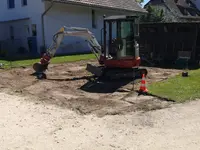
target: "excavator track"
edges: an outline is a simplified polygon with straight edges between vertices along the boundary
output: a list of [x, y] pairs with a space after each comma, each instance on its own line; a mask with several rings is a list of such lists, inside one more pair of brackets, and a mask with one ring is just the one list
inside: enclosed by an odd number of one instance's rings
[[128, 69], [116, 68], [107, 68], [105, 69], [104, 70], [102, 76], [104, 78], [113, 80], [114, 79], [140, 79], [142, 78], [142, 74], [146, 74], [144, 75], [147, 76], [148, 72], [145, 68], [132, 68]]
[[145, 74], [146, 77], [148, 73], [147, 69], [143, 68], [106, 68], [102, 66], [94, 66], [90, 64], [88, 64], [86, 70], [91, 73], [97, 77], [103, 78], [106, 79], [141, 79], [143, 74]]
[[[91, 73], [95, 76], [100, 78], [103, 79], [107, 79], [111, 80], [116, 79], [141, 79], [143, 74], [145, 74], [146, 77], [148, 73], [147, 69], [143, 68], [106, 68], [103, 66], [94, 66], [90, 64], [88, 64], [86, 70]], [[48, 67], [48, 64], [44, 65], [43, 65], [39, 63], [35, 63], [33, 66], [34, 71], [35, 70], [37, 78], [40, 79], [46, 79], [46, 74], [44, 73]]]

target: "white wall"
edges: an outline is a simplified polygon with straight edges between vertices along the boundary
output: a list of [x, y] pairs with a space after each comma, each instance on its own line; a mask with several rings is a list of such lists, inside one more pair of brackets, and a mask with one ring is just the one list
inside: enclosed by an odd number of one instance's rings
[[[17, 25], [16, 22], [9, 22], [12, 20], [18, 20], [26, 18], [30, 18], [29, 25], [31, 28], [31, 24], [36, 24], [38, 36], [37, 35], [38, 51], [42, 43], [42, 34], [41, 15], [45, 10], [44, 3], [42, 0], [27, 0], [28, 4], [27, 6], [22, 6], [21, 1], [22, 0], [15, 0], [15, 8], [9, 9], [8, 10], [7, 0], [1, 0], [0, 3], [1, 8], [0, 11], [0, 22], [5, 22], [2, 24], [12, 25], [12, 23], [13, 23], [14, 29], [15, 30], [17, 31], [17, 29], [25, 27], [23, 21], [18, 21]], [[0, 36], [0, 40], [6, 40], [6, 36]], [[16, 34], [16, 36], [20, 36], [18, 35]], [[4, 29], [7, 30], [7, 28]], [[8, 30], [7, 32], [9, 32]], [[20, 26], [22, 27], [19, 27]]]
[[[91, 16], [92, 18], [91, 12], [92, 8], [80, 6], [71, 5], [67, 4], [55, 4], [50, 11], [46, 14], [45, 19], [45, 35], [46, 45], [48, 46], [51, 44], [53, 35], [63, 26], [67, 26], [80, 27], [87, 28], [92, 32], [93, 32], [98, 41], [102, 40], [101, 39], [101, 31], [100, 31], [103, 27], [103, 16], [104, 14], [108, 16], [111, 15], [116, 15], [125, 14], [121, 12], [112, 11], [101, 9], [96, 9], [97, 27], [96, 29], [92, 28], [92, 21]], [[65, 37], [57, 53], [73, 52], [82, 51], [89, 51], [88, 47], [86, 42], [80, 38], [69, 37]]]
[[42, 0], [27, 0], [28, 4], [27, 6], [22, 6], [21, 2], [23, 1], [21, 0], [15, 0], [15, 8], [9, 9], [7, 4], [7, 0], [1, 0], [0, 3], [1, 8], [0, 11], [0, 21], [4, 21], [15, 20], [19, 19], [26, 18], [34, 16], [39, 16], [44, 10], [44, 2], [43, 4]]

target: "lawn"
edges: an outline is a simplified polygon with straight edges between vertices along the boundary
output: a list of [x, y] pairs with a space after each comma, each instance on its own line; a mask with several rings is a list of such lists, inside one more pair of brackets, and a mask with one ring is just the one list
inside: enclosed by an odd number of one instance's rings
[[[77, 61], [84, 60], [94, 59], [95, 57], [95, 55], [93, 54], [82, 54], [84, 55], [79, 55], [65, 56], [61, 56], [52, 58], [51, 63], [53, 64], [60, 63], [69, 62], [73, 62]], [[4, 64], [4, 68], [7, 69], [15, 67], [28, 66], [30, 66], [37, 62], [39, 62], [40, 59], [28, 59], [30, 60], [25, 60], [13, 61], [9, 62], [11, 61], [0, 60], [0, 63], [3, 63]]]
[[181, 74], [179, 75], [164, 81], [151, 84], [148, 88], [150, 94], [152, 94], [160, 97], [170, 99], [168, 100], [173, 100], [178, 103], [187, 101], [192, 100], [196, 100], [194, 99], [200, 98], [200, 69], [197, 70], [189, 71], [189, 77], [182, 77]]

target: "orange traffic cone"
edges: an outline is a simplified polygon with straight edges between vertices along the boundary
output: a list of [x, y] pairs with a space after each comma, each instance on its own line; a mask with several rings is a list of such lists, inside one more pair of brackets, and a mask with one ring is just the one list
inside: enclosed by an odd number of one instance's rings
[[147, 87], [146, 86], [145, 74], [143, 74], [142, 77], [142, 79], [139, 92], [142, 93], [147, 93], [148, 91]]

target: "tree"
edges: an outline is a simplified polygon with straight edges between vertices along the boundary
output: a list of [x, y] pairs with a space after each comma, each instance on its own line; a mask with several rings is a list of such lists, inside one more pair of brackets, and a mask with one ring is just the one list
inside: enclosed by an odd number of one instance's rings
[[164, 13], [163, 9], [155, 8], [149, 5], [148, 5], [146, 9], [148, 13], [147, 15], [142, 16], [140, 21], [143, 22], [164, 22]]
[[142, 3], [145, 1], [143, 0], [135, 0], [142, 8]]

